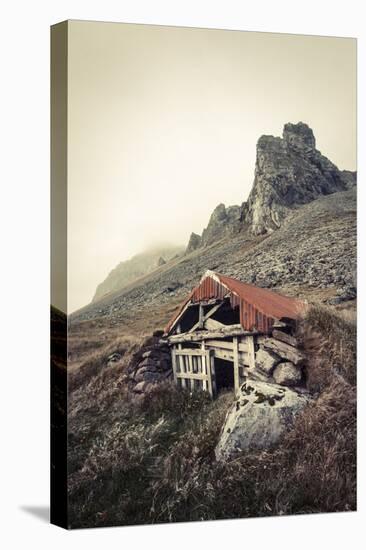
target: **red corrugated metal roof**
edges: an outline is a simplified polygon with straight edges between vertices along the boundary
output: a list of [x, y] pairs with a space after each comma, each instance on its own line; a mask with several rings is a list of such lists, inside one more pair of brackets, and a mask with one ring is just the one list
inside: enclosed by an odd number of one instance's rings
[[230, 298], [231, 303], [233, 307], [239, 306], [240, 310], [240, 322], [245, 330], [251, 330], [255, 328], [262, 332], [268, 332], [275, 321], [283, 318], [287, 318], [296, 320], [306, 308], [306, 304], [301, 300], [281, 295], [275, 292], [239, 281], [212, 271], [207, 271], [201, 280], [199, 285], [195, 287], [174, 315], [164, 331], [168, 334], [173, 327], [176, 320], [189, 302], [197, 303], [201, 301], [213, 298], [222, 299], [226, 296]]

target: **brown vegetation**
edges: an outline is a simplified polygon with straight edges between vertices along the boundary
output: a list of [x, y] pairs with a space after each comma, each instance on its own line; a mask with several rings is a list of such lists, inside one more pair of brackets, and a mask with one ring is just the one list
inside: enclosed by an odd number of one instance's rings
[[[69, 489], [70, 523], [71, 527], [81, 527], [229, 518], [356, 510], [356, 387], [355, 324], [332, 310], [316, 306], [310, 310], [299, 331], [309, 360], [306, 373], [308, 387], [315, 398], [298, 418], [293, 428], [276, 448], [243, 454], [231, 462], [217, 462], [214, 457], [214, 450], [227, 409], [232, 400], [232, 393], [222, 393], [216, 401], [210, 401], [205, 394], [179, 391], [168, 382], [157, 385], [151, 393], [137, 404], [131, 397], [127, 383], [127, 369], [140, 347], [141, 339], [122, 338], [89, 356], [80, 373], [69, 400]], [[114, 364], [106, 363], [107, 355], [118, 350], [122, 358]]]
[[309, 390], [313, 392], [320, 391], [330, 385], [336, 375], [341, 375], [345, 381], [352, 385], [356, 385], [356, 321], [354, 316], [349, 312], [342, 313], [320, 304], [311, 306], [304, 321], [299, 328], [299, 335], [308, 358], [307, 377], [307, 385]]

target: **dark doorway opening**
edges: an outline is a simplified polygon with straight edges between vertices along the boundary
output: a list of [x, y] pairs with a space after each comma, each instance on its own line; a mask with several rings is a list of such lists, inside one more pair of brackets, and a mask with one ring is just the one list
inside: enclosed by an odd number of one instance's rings
[[234, 373], [233, 362], [221, 359], [215, 357], [214, 363], [215, 365], [215, 370], [216, 388], [217, 392], [223, 389], [234, 389]]

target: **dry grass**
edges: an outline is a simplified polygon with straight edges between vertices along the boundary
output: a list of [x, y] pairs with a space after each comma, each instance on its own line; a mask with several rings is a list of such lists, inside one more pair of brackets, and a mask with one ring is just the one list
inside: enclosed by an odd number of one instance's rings
[[[232, 394], [222, 394], [212, 403], [204, 394], [179, 391], [168, 382], [157, 386], [152, 394], [137, 404], [131, 398], [126, 381], [127, 368], [139, 352], [141, 343], [126, 337], [112, 343], [81, 369], [79, 383], [71, 393], [69, 403], [69, 498], [71, 527], [82, 527], [149, 523], [356, 510], [356, 397], [355, 326], [353, 321], [329, 309], [316, 306], [310, 310], [300, 329], [304, 347], [308, 354], [307, 383], [315, 398], [298, 418], [294, 427], [276, 448], [263, 452], [244, 453], [232, 462], [224, 463], [215, 461], [214, 451], [225, 414], [232, 399]], [[106, 367], [107, 354], [124, 349], [123, 358], [115, 364]]]
[[141, 342], [141, 339], [135, 336], [130, 335], [123, 337], [117, 337], [106, 345], [100, 347], [102, 348], [89, 354], [86, 360], [78, 368], [71, 371], [68, 377], [68, 383], [69, 391], [73, 391], [85, 382], [100, 373], [101, 370], [107, 365], [109, 356], [114, 353], [118, 353], [122, 357], [127, 353], [125, 352], [130, 351]]
[[335, 375], [339, 374], [352, 385], [356, 385], [356, 323], [353, 314], [349, 312], [340, 312], [319, 304], [311, 307], [299, 328], [299, 336], [308, 358], [308, 365], [306, 374], [308, 389], [313, 392], [320, 391], [331, 383]]
[[122, 336], [123, 340], [140, 341], [157, 329], [163, 329], [169, 319], [177, 309], [183, 298], [176, 298], [165, 304], [155, 305], [138, 312], [125, 310], [123, 312], [123, 318], [116, 320], [115, 316], [111, 318], [103, 317], [96, 319], [84, 321], [71, 321], [69, 326], [68, 339], [68, 372], [76, 372], [80, 367], [87, 363], [94, 363], [99, 356], [103, 356], [115, 346], [118, 346], [118, 342]]

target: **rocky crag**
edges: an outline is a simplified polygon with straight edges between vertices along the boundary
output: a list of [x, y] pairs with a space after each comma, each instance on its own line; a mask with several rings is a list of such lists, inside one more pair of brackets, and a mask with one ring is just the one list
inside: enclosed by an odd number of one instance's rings
[[240, 206], [225, 207], [222, 203], [215, 209], [202, 236], [192, 233], [186, 252], [172, 248], [168, 251], [156, 250], [152, 253], [138, 256], [119, 265], [98, 288], [93, 303], [74, 314], [73, 319], [89, 319], [100, 315], [111, 317], [117, 323], [127, 308], [137, 312], [147, 307], [171, 302], [189, 291], [208, 268], [250, 283], [306, 297], [308, 292], [326, 291], [328, 303], [338, 304], [356, 297], [356, 173], [341, 171], [316, 149], [313, 131], [305, 124], [285, 124], [282, 138], [263, 135], [258, 142], [254, 184], [248, 200]]
[[187, 248], [187, 253], [198, 248], [207, 246], [218, 240], [241, 231], [249, 231], [253, 236], [270, 233], [279, 228], [291, 211], [322, 196], [349, 189], [356, 184], [356, 174], [349, 171], [341, 171], [316, 149], [316, 142], [312, 129], [300, 121], [297, 125], [289, 123], [284, 126], [282, 138], [264, 135], [257, 142], [255, 174], [253, 186], [247, 201], [240, 206], [233, 206], [226, 209], [223, 203], [217, 206], [211, 217], [209, 223], [201, 237], [193, 233]]
[[306, 298], [314, 292], [329, 295], [326, 301], [332, 300], [338, 303], [354, 299], [356, 295], [356, 241], [357, 235], [356, 212], [356, 188], [322, 197], [308, 204], [291, 211], [278, 230], [264, 235], [256, 236], [241, 232], [208, 247], [199, 249], [165, 266], [163, 271], [154, 271], [142, 279], [131, 284], [118, 292], [84, 308], [70, 317], [72, 321], [108, 316], [116, 324], [130, 311], [136, 314], [152, 307], [161, 306], [184, 298], [208, 268], [252, 284], [281, 291], [287, 294]]

